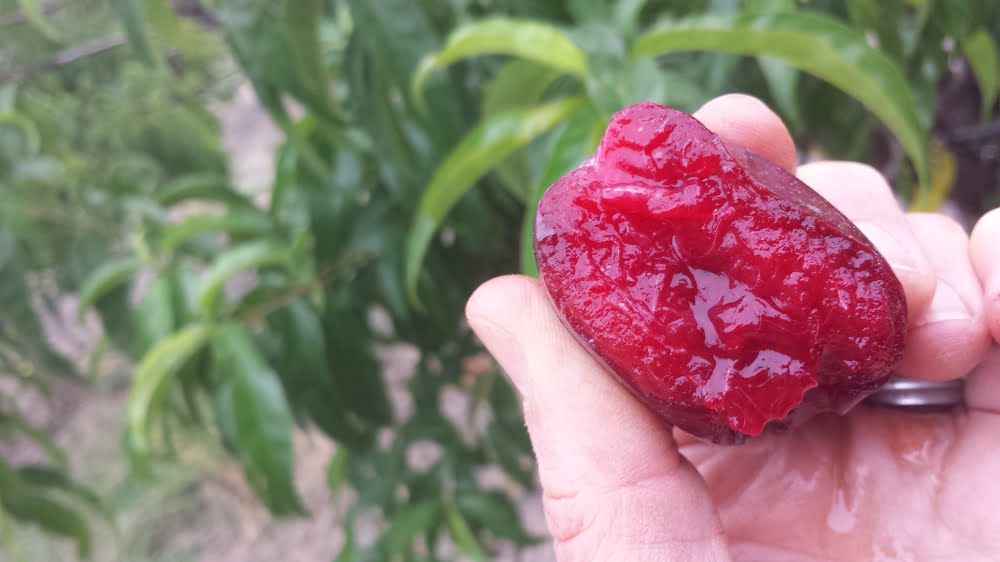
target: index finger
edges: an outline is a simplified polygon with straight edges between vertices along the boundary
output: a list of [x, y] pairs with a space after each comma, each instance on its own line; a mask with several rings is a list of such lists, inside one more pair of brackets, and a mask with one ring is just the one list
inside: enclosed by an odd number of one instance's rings
[[795, 174], [797, 159], [795, 145], [790, 133], [779, 116], [760, 100], [752, 96], [741, 94], [727, 94], [709, 101], [693, 114], [708, 129], [721, 137], [723, 141], [740, 145], [769, 159], [791, 173]]

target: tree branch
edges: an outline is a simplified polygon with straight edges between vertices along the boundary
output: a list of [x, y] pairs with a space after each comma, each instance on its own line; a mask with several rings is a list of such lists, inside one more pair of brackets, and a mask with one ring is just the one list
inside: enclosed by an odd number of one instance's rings
[[59, 52], [50, 60], [27, 67], [0, 77], [0, 85], [27, 80], [44, 73], [70, 64], [84, 58], [96, 55], [117, 48], [126, 44], [126, 40], [124, 36], [117, 34], [110, 36], [94, 39], [66, 49]]
[[[28, 16], [22, 11], [21, 11], [0, 15], [0, 28], [8, 26], [28, 22]], [[45, 3], [40, 8], [42, 13], [47, 15], [55, 12], [65, 7], [65, 4]]]

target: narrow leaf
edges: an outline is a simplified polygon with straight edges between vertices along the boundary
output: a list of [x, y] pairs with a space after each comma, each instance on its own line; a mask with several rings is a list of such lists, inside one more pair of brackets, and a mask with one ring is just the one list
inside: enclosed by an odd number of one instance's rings
[[51, 498], [44, 494], [31, 491], [21, 490], [12, 496], [2, 498], [3, 506], [15, 518], [25, 522], [33, 523], [50, 533], [75, 540], [77, 545], [77, 555], [81, 558], [89, 558], [91, 551], [91, 534], [88, 524], [81, 513]]
[[530, 20], [517, 20], [499, 17], [494, 17], [478, 21], [459, 28], [451, 33], [442, 49], [424, 60], [413, 76], [412, 87], [414, 99], [420, 99], [427, 79], [435, 71], [465, 58], [488, 54], [505, 54], [533, 61], [561, 72], [583, 77], [586, 72], [586, 61], [584, 53], [560, 30], [547, 24]]
[[[421, 2], [410, 0], [347, 0], [351, 15], [357, 29], [365, 31], [355, 34], [368, 53], [372, 71], [393, 82], [404, 91], [411, 87], [413, 74], [425, 56], [440, 47], [441, 41]], [[437, 141], [450, 146], [468, 126], [462, 111], [463, 101], [457, 94], [459, 90], [449, 80], [443, 79], [428, 88], [427, 104], [429, 112], [427, 123], [434, 128], [428, 131]], [[382, 87], [372, 88], [371, 95], [377, 96], [386, 90]]]
[[335, 498], [338, 496], [347, 478], [349, 452], [343, 447], [337, 449], [330, 461], [327, 470], [327, 485], [331, 495]]
[[57, 489], [78, 500], [105, 518], [108, 522], [113, 524], [113, 516], [110, 510], [97, 493], [81, 483], [71, 479], [63, 471], [54, 469], [50, 467], [37, 465], [18, 467], [17, 472], [21, 481], [29, 485], [41, 488], [50, 488]]
[[823, 79], [857, 99], [886, 124], [896, 134], [923, 181], [929, 177], [927, 146], [928, 134], [923, 126], [911, 89], [898, 65], [879, 51], [869, 46], [862, 34], [829, 17], [814, 13], [799, 12], [758, 15], [691, 18], [668, 24], [639, 37], [634, 45], [633, 57], [652, 56], [682, 51], [713, 50], [755, 56], [769, 56]]
[[127, 421], [131, 445], [139, 456], [147, 455], [150, 451], [149, 437], [152, 420], [159, 412], [170, 386], [172, 375], [194, 355], [207, 341], [211, 331], [207, 326], [196, 324], [187, 327], [158, 342], [142, 359], [137, 367], [127, 401]]
[[83, 283], [79, 293], [78, 315], [81, 319], [88, 308], [103, 296], [137, 272], [142, 264], [137, 258], [127, 257], [106, 262], [99, 266]]
[[513, 540], [520, 544], [529, 544], [537, 542], [537, 538], [530, 536], [523, 528], [516, 508], [508, 495], [502, 492], [488, 491], [477, 491], [458, 495], [455, 500], [455, 504], [463, 515], [470, 521], [480, 525], [489, 530], [495, 537]]
[[285, 12], [288, 28], [289, 47], [293, 55], [292, 60], [286, 62], [296, 68], [299, 79], [299, 85], [293, 92], [315, 113], [323, 117], [329, 123], [341, 124], [335, 107], [336, 105], [330, 95], [329, 78], [323, 58], [324, 53], [320, 38], [320, 27], [323, 20], [325, 2], [321, 0], [296, 0], [285, 3]]
[[144, 22], [142, 0], [111, 0], [112, 7], [119, 19], [124, 30], [129, 43], [141, 60], [149, 65], [157, 65], [159, 58], [150, 40]]
[[918, 190], [910, 205], [911, 211], [926, 212], [937, 212], [954, 186], [957, 178], [958, 160], [956, 156], [947, 146], [934, 138], [931, 145], [931, 178], [929, 184], [924, 185]]
[[559, 76], [557, 71], [530, 61], [517, 59], [509, 61], [501, 67], [491, 82], [483, 89], [482, 114], [488, 117], [514, 108], [537, 104], [545, 92]]
[[453, 503], [445, 503], [445, 514], [451, 536], [457, 547], [464, 553], [476, 562], [487, 562], [488, 558], [461, 512]]
[[435, 232], [450, 209], [469, 188], [483, 175], [515, 150], [526, 145], [532, 140], [551, 128], [584, 103], [581, 98], [568, 98], [531, 108], [514, 110], [497, 115], [480, 123], [448, 156], [433, 176], [420, 201], [413, 226], [408, 239], [405, 271], [408, 294], [413, 302], [418, 302], [416, 289], [424, 256]]
[[758, 57], [757, 61], [777, 109], [786, 119], [793, 130], [798, 129], [801, 119], [797, 97], [797, 93], [800, 75], [799, 71], [782, 61], [769, 57]]
[[46, 432], [35, 427], [17, 412], [10, 412], [0, 411], [0, 429], [11, 429], [19, 433], [26, 439], [33, 443], [45, 452], [51, 462], [62, 468], [67, 467], [67, 462], [65, 454], [52, 440]]
[[18, 155], [22, 157], [27, 158], [36, 156], [41, 148], [41, 136], [34, 122], [25, 116], [19, 113], [0, 112], [0, 127], [5, 126], [10, 126], [18, 129], [23, 140], [23, 151]]
[[272, 184], [271, 200], [268, 214], [274, 219], [278, 218], [284, 203], [286, 192], [293, 187], [296, 177], [298, 162], [298, 154], [291, 143], [286, 142], [281, 145], [276, 153], [275, 172]]
[[497, 463], [507, 475], [526, 489], [531, 489], [534, 485], [534, 473], [532, 468], [523, 464], [522, 459], [526, 453], [522, 448], [517, 435], [512, 435], [512, 431], [495, 422], [487, 429], [487, 442]]
[[151, 34], [159, 43], [176, 47], [183, 37], [179, 19], [172, 0], [143, 0], [144, 18], [150, 30]]
[[990, 34], [984, 29], [979, 29], [963, 39], [961, 43], [962, 50], [969, 62], [977, 81], [981, 96], [981, 120], [985, 122], [990, 118], [991, 111], [998, 94], [998, 73], [1000, 73], [1000, 56], [996, 42]]
[[139, 302], [134, 311], [135, 323], [138, 328], [138, 344], [137, 355], [141, 356], [159, 341], [169, 336], [175, 330], [175, 323], [171, 283], [167, 275], [161, 274], [153, 281], [147, 292]]
[[232, 205], [251, 207], [255, 206], [247, 197], [230, 187], [225, 176], [212, 173], [200, 173], [181, 176], [165, 184], [157, 194], [157, 200], [161, 205], [168, 206], [185, 201], [196, 200], [215, 201]]
[[416, 537], [430, 531], [439, 518], [440, 506], [437, 502], [425, 502], [406, 507], [392, 518], [388, 531], [382, 537], [379, 543], [379, 548], [384, 560], [391, 560], [398, 555], [409, 552]]
[[46, 16], [39, 0], [18, 0], [18, 4], [27, 21], [38, 31], [48, 39], [55, 41], [59, 41], [61, 33], [51, 24]]
[[299, 299], [273, 314], [268, 321], [279, 342], [281, 350], [274, 363], [290, 400], [303, 408], [318, 427], [333, 438], [352, 448], [364, 448], [370, 445], [374, 437], [374, 429], [366, 424], [359, 423], [349, 416], [345, 394], [330, 370], [337, 369], [348, 369], [349, 365], [342, 361], [330, 361], [322, 323], [315, 309], [305, 299]]
[[343, 527], [343, 531], [345, 536], [344, 544], [340, 551], [332, 562], [358, 562], [358, 557], [357, 548], [354, 533], [353, 522], [349, 520]]
[[203, 274], [197, 299], [202, 309], [211, 317], [215, 312], [218, 295], [226, 281], [236, 274], [244, 270], [264, 266], [280, 266], [286, 268], [291, 268], [292, 250], [284, 245], [265, 240], [265, 241], [247, 243], [231, 249], [218, 256], [210, 268]]
[[212, 339], [212, 361], [221, 378], [232, 383], [232, 405], [236, 445], [247, 479], [262, 501], [276, 514], [305, 513], [293, 482], [292, 462], [293, 457], [291, 435], [292, 417], [278, 377], [268, 366], [246, 332], [237, 324], [227, 324], [217, 329]]
[[393, 422], [394, 412], [380, 364], [372, 351], [372, 336], [367, 328], [368, 296], [356, 284], [343, 286], [327, 293], [323, 324], [328, 359], [330, 363], [329, 369], [342, 396], [342, 404], [364, 423], [376, 427], [386, 426]]
[[242, 210], [234, 211], [224, 214], [200, 214], [190, 215], [180, 222], [172, 224], [164, 229], [159, 249], [164, 253], [168, 254], [174, 251], [182, 244], [193, 238], [209, 232], [218, 231], [241, 236], [266, 235], [273, 229], [273, 225], [267, 216], [257, 211]]

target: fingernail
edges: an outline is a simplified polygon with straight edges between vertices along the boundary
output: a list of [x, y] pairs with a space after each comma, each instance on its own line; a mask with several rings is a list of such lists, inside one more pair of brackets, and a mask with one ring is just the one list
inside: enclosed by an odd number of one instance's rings
[[968, 307], [955, 288], [945, 281], [938, 279], [935, 291], [931, 303], [926, 312], [914, 323], [914, 327], [922, 326], [936, 322], [949, 321], [972, 321], [972, 314]]
[[522, 397], [526, 394], [527, 379], [527, 363], [523, 349], [516, 337], [508, 330], [490, 319], [482, 317], [469, 317], [468, 322], [483, 344], [504, 370]]

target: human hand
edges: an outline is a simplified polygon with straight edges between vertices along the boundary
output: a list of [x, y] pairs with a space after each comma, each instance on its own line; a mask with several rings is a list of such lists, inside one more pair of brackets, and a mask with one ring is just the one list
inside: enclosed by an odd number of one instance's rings
[[[1000, 340], [1000, 208], [983, 217], [969, 238], [956, 222], [936, 214], [903, 214], [879, 173], [858, 163], [823, 162], [798, 167], [797, 174], [857, 224], [892, 265], [906, 292], [910, 322], [905, 355], [898, 372], [916, 379], [945, 380], [967, 375], [966, 410], [949, 413], [918, 413], [859, 406], [846, 416], [822, 416], [785, 434], [761, 436], [738, 448], [706, 444], [663, 424], [605, 371], [562, 325], [538, 281], [522, 276], [501, 277], [485, 284], [471, 297], [466, 311], [471, 325], [519, 390], [539, 468], [546, 517], [559, 561], [723, 561], [784, 562], [880, 560], [893, 561], [1000, 561], [1000, 446], [1000, 349], [991, 343]], [[755, 99], [732, 94], [711, 101], [694, 115], [726, 141], [743, 144], [795, 173], [795, 149], [790, 135], [776, 115]]]

